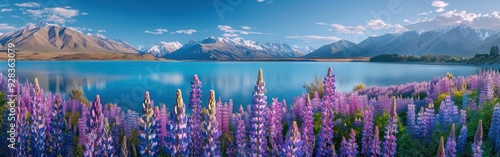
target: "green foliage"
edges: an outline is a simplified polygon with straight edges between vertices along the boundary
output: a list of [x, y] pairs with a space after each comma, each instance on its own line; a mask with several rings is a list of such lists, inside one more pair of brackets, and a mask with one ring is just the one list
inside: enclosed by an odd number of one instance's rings
[[356, 91], [361, 90], [365, 90], [366, 88], [365, 84], [364, 84], [361, 82], [353, 88], [353, 92]]
[[317, 91], [321, 99], [323, 97], [324, 91], [324, 86], [323, 81], [316, 73], [315, 75], [315, 79], [308, 84], [306, 82], [303, 86], [303, 89], [304, 87], [311, 98], [315, 97], [314, 96], [314, 93]]
[[322, 117], [321, 112], [318, 112], [313, 115], [314, 121], [313, 119], [314, 123], [314, 127], [313, 129], [314, 131], [314, 135], [317, 135], [318, 134], [320, 130], [322, 125], [321, 118]]
[[84, 146], [78, 144], [78, 136], [74, 136], [73, 139], [73, 143], [75, 143], [75, 145], [73, 147], [73, 155], [76, 157], [83, 157], [83, 153], [85, 148], [84, 147]]
[[409, 55], [389, 54], [383, 54], [370, 58], [370, 62], [461, 62], [462, 60], [461, 58], [453, 57], [454, 56], [438, 55], [425, 55], [419, 56]]
[[76, 100], [84, 104], [88, 107], [89, 101], [86, 97], [84, 91], [83, 93], [83, 89], [79, 87], [72, 89], [69, 95], [71, 99]]

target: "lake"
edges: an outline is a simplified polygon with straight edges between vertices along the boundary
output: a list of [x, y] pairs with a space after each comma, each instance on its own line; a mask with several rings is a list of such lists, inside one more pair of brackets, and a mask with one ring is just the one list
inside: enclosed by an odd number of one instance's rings
[[[385, 86], [395, 84], [401, 84], [416, 81], [427, 81], [434, 77], [445, 75], [448, 71], [455, 76], [476, 74], [480, 67], [455, 65], [435, 65], [353, 62], [167, 62], [145, 61], [18, 61], [16, 70], [21, 82], [32, 81], [34, 77], [38, 77], [41, 87], [45, 90], [61, 93], [66, 97], [68, 92], [75, 87], [81, 87], [92, 102], [97, 94], [101, 95], [101, 103], [115, 102], [124, 109], [129, 109], [140, 111], [145, 90], [149, 91], [155, 104], [164, 103], [170, 108], [175, 102], [176, 89], [182, 89], [184, 102], [188, 103], [190, 88], [190, 82], [196, 73], [202, 82], [203, 98], [202, 96], [203, 106], [206, 106], [209, 90], [214, 89], [217, 97], [221, 97], [224, 102], [233, 99], [235, 110], [241, 105], [251, 104], [252, 93], [257, 77], [258, 69], [262, 68], [268, 94], [268, 102], [272, 102], [272, 98], [286, 99], [288, 103], [292, 102], [294, 97], [305, 93], [305, 89], [302, 87], [304, 83], [312, 81], [317, 73], [321, 78], [326, 74], [328, 67], [332, 67], [336, 78], [336, 89], [342, 92], [350, 92], [353, 87], [361, 82], [368, 86]], [[3, 61], [0, 71], [5, 74], [7, 69], [7, 62]]]

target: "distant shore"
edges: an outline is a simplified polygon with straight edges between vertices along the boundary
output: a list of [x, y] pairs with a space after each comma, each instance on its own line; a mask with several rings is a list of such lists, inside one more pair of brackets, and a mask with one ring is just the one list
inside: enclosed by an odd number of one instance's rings
[[[66, 61], [77, 60], [139, 60], [154, 61], [152, 60], [161, 61], [218, 61], [295, 61], [318, 62], [368, 62], [370, 59], [370, 57], [345, 58], [331, 59], [319, 59], [297, 58], [285, 58], [277, 59], [273, 58], [253, 59], [228, 59], [206, 60], [175, 60], [155, 57], [150, 54], [134, 54], [116, 53], [112, 53], [80, 52], [16, 52], [16, 60], [62, 60]], [[0, 60], [7, 60], [8, 58], [7, 53], [0, 53]]]

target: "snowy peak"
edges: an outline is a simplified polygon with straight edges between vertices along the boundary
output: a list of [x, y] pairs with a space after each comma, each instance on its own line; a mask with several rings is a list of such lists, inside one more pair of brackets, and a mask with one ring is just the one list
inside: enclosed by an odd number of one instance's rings
[[162, 57], [175, 51], [179, 49], [183, 46], [182, 44], [176, 41], [177, 42], [160, 42], [156, 44], [151, 46], [151, 47], [144, 51], [144, 53], [148, 53], [153, 55], [157, 57]]

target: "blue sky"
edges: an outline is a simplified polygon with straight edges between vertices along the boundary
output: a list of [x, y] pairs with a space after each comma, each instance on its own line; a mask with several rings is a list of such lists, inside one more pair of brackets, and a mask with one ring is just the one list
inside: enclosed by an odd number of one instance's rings
[[387, 33], [399, 33], [410, 30], [434, 29], [461, 24], [466, 24], [472, 27], [499, 30], [500, 26], [499, 2], [494, 0], [457, 1], [423, 0], [385, 0], [377, 1], [355, 0], [139, 0], [88, 0], [84, 1], [70, 0], [54, 0], [22, 1], [0, 0], [0, 33], [14, 31], [31, 23], [44, 22], [67, 26], [87, 34], [100, 33], [112, 39], [118, 38], [126, 41], [135, 46], [142, 45], [147, 47], [160, 41], [178, 41], [184, 44], [190, 40], [202, 40], [207, 37], [212, 36], [233, 38], [239, 37], [256, 41], [287, 43], [293, 45], [319, 47], [342, 39], [349, 40], [357, 43], [370, 36], [381, 35]]

